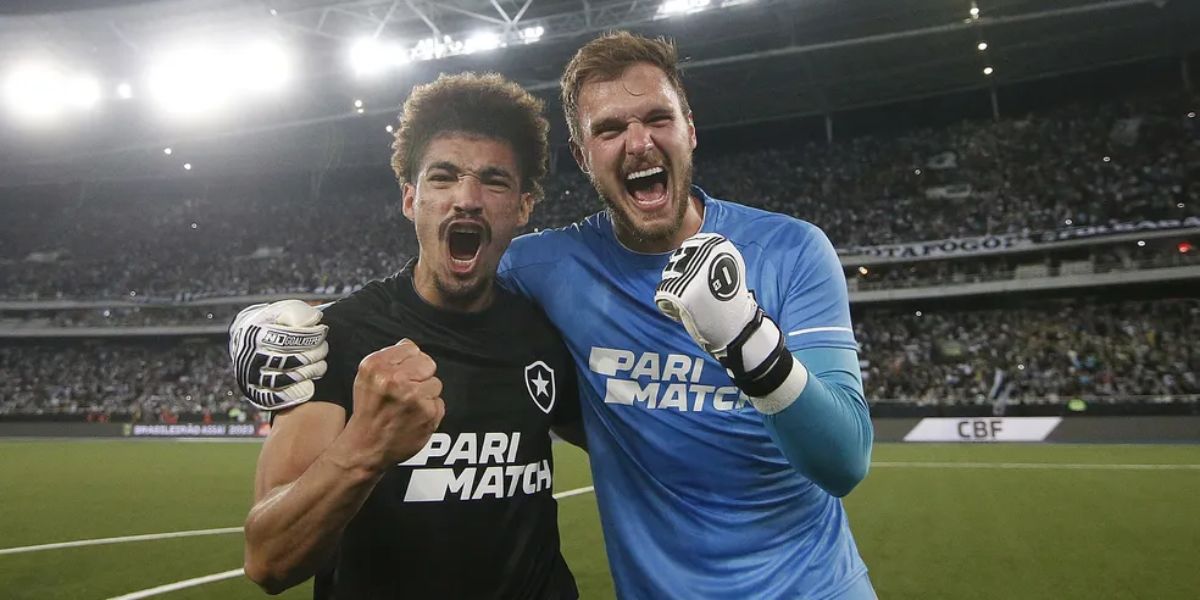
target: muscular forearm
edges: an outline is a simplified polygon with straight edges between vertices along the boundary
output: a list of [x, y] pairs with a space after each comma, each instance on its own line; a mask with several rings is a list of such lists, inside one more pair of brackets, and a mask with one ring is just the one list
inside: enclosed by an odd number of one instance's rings
[[310, 578], [331, 555], [345, 527], [358, 511], [384, 473], [383, 469], [365, 453], [357, 449], [353, 430], [348, 426], [300, 477], [291, 483], [274, 488], [257, 502], [250, 512], [245, 523], [245, 567], [247, 576], [273, 595]]
[[807, 383], [793, 402], [781, 411], [764, 417], [767, 430], [796, 470], [831, 494], [839, 497], [848, 494], [865, 476], [868, 470], [873, 439], [873, 430], [863, 393], [856, 353], [850, 350], [820, 348], [796, 352], [795, 356], [808, 372]]

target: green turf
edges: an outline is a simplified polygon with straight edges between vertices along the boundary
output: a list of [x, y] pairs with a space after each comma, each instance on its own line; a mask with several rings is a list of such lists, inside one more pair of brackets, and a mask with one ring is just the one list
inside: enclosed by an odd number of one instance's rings
[[[913, 445], [878, 444], [875, 465], [867, 481], [845, 500], [856, 537], [881, 598], [1037, 598], [1194, 599], [1200, 589], [1200, 470], [993, 469], [915, 468], [902, 462], [1121, 464], [1200, 464], [1199, 446]], [[0, 548], [111, 536], [237, 526], [249, 505], [251, 475], [258, 448], [256, 444], [200, 444], [165, 442], [0, 442]], [[221, 535], [0, 555], [0, 598], [102, 598], [235, 568], [241, 565], [241, 535]], [[559, 501], [564, 553], [586, 598], [612, 597], [593, 494], [583, 494]], [[590, 484], [583, 453], [558, 445], [555, 490], [573, 489]], [[167, 594], [164, 598], [263, 598], [252, 584], [239, 578]], [[304, 585], [280, 597], [309, 598], [311, 589]]]

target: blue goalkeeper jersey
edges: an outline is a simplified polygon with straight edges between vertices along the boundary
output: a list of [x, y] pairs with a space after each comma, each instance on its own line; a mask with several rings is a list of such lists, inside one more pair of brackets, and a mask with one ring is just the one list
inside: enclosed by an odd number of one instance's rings
[[[566, 228], [526, 235], [514, 240], [499, 267], [500, 282], [537, 302], [563, 334], [580, 376], [580, 399], [608, 559], [619, 597], [630, 599], [695, 598], [832, 598], [865, 579], [866, 567], [859, 556], [841, 502], [798, 473], [769, 436], [761, 417], [715, 359], [702, 351], [681, 326], [660, 313], [652, 300], [669, 254], [637, 254], [617, 242], [609, 216], [602, 212]], [[715, 199], [693, 188], [705, 207], [701, 231], [723, 234], [740, 249], [747, 265], [747, 284], [766, 313], [777, 321], [792, 352], [819, 347], [858, 349], [852, 333], [844, 275], [833, 247], [818, 227], [794, 218]]]

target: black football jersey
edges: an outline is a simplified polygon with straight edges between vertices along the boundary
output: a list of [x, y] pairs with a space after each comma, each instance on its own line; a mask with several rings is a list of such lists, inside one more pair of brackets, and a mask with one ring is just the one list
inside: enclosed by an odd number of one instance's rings
[[577, 599], [576, 584], [560, 552], [556, 502], [552, 496], [553, 464], [549, 426], [580, 419], [574, 366], [559, 335], [535, 305], [500, 288], [491, 306], [478, 314], [441, 310], [425, 302], [413, 289], [412, 262], [397, 275], [371, 284], [324, 309], [323, 322], [329, 326], [328, 373], [317, 382], [314, 400], [338, 403], [353, 416], [353, 384], [359, 362], [367, 355], [407, 337], [433, 358], [444, 387], [445, 417], [421, 453], [390, 469], [346, 528], [334, 563], [317, 578], [314, 596], [320, 600], [382, 598], [464, 598]]

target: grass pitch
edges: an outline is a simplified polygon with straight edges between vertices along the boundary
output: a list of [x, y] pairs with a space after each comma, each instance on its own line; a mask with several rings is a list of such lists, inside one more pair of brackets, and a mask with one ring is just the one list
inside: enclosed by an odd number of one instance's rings
[[[845, 500], [858, 544], [881, 598], [1195, 599], [1200, 591], [1200, 446], [913, 445], [879, 444], [869, 478]], [[259, 444], [221, 444], [156, 441], [0, 441], [0, 549], [75, 540], [239, 526], [251, 501], [251, 480]], [[106, 598], [241, 567], [242, 537], [235, 533], [68, 548], [0, 555], [0, 598]], [[585, 598], [613, 597], [593, 495], [588, 493], [559, 500], [564, 552]], [[164, 598], [262, 598], [257, 588], [241, 577], [163, 594]], [[557, 446], [556, 492], [590, 485], [584, 454], [562, 444]], [[290, 590], [282, 598], [310, 598], [310, 586]]]

